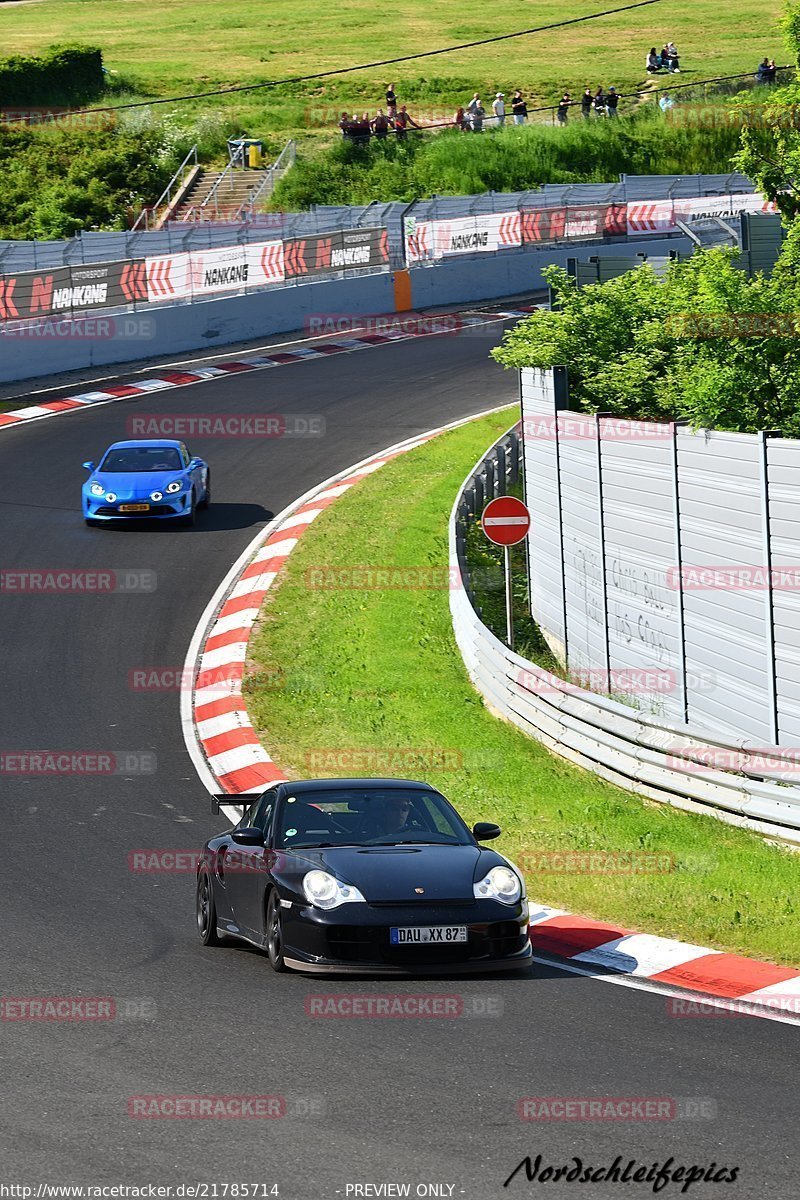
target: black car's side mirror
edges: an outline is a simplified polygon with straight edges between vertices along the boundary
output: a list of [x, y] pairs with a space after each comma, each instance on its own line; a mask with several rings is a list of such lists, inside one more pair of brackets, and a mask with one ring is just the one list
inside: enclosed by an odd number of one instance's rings
[[95, 463], [92, 461], [85, 461], [82, 465], [87, 471], [91, 471], [95, 470]]
[[253, 827], [245, 827], [240, 829], [234, 829], [231, 835], [232, 840], [238, 844], [246, 846], [264, 846], [264, 834], [259, 828]]
[[497, 824], [489, 822], [478, 822], [473, 827], [473, 834], [477, 841], [486, 841], [494, 839], [501, 835], [502, 830]]

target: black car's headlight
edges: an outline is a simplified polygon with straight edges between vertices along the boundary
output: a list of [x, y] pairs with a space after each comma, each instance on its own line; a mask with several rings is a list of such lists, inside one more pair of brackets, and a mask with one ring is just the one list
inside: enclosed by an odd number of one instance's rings
[[474, 895], [477, 900], [486, 898], [498, 900], [509, 905], [514, 905], [519, 901], [522, 895], [522, 883], [519, 876], [509, 867], [495, 865], [481, 881], [474, 884]]
[[364, 897], [358, 889], [350, 885], [342, 883], [326, 871], [315, 869], [305, 875], [303, 881], [303, 890], [307, 900], [316, 907], [324, 909], [332, 909], [349, 902], [365, 902]]

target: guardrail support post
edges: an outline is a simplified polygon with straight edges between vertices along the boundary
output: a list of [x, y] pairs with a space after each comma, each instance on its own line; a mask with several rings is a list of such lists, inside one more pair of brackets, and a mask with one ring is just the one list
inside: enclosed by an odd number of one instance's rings
[[608, 690], [611, 691], [610, 670], [610, 657], [606, 557], [605, 548], [605, 524], [603, 482], [601, 428], [601, 422], [604, 417], [614, 417], [612, 412], [599, 412], [595, 415], [596, 427], [596, 453], [598, 494], [598, 528], [600, 552], [600, 564], [602, 601], [604, 667]]
[[681, 717], [684, 723], [688, 724], [688, 711], [689, 705], [687, 683], [685, 637], [684, 593], [682, 574], [682, 548], [678, 458], [677, 443], [678, 429], [686, 425], [685, 421], [672, 422], [671, 479], [672, 491], [674, 543], [677, 577], [678, 632], [678, 660], [681, 703]]
[[766, 640], [769, 657], [767, 667], [767, 680], [769, 711], [768, 715], [771, 744], [777, 745], [779, 737], [774, 618], [774, 603], [772, 569], [768, 443], [769, 437], [781, 437], [781, 432], [777, 430], [768, 430], [759, 432], [759, 477], [762, 523], [762, 541], [767, 582], [764, 595], [765, 599]]

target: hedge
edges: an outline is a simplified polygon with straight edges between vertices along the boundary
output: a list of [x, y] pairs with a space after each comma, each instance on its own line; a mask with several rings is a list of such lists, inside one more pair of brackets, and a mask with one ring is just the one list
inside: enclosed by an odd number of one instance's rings
[[39, 57], [19, 55], [0, 60], [0, 106], [12, 108], [53, 104], [65, 105], [82, 103], [101, 94], [105, 86], [101, 50], [95, 47], [79, 45], [52, 46]]

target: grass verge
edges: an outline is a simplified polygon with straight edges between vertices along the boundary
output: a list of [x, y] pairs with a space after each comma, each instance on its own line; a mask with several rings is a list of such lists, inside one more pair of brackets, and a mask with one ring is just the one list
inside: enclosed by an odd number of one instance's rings
[[[796, 899], [800, 864], [796, 856], [710, 817], [690, 815], [632, 796], [561, 760], [487, 710], [469, 682], [453, 638], [446, 586], [373, 590], [347, 586], [354, 567], [430, 568], [446, 576], [448, 517], [457, 488], [485, 448], [512, 423], [513, 408], [451, 432], [393, 462], [351, 490], [313, 524], [290, 559], [285, 575], [263, 613], [251, 648], [253, 675], [246, 686], [249, 712], [274, 756], [292, 776], [395, 775], [427, 779], [452, 799], [467, 820], [497, 819], [506, 832], [498, 845], [525, 869], [532, 899], [639, 929], [800, 967], [800, 907]], [[586, 851], [649, 855], [659, 870], [634, 874], [550, 874], [528, 869], [538, 853], [552, 851]], [[343, 587], [310, 586], [319, 567], [338, 569]], [[395, 751], [394, 769], [370, 760], [371, 751]]]

